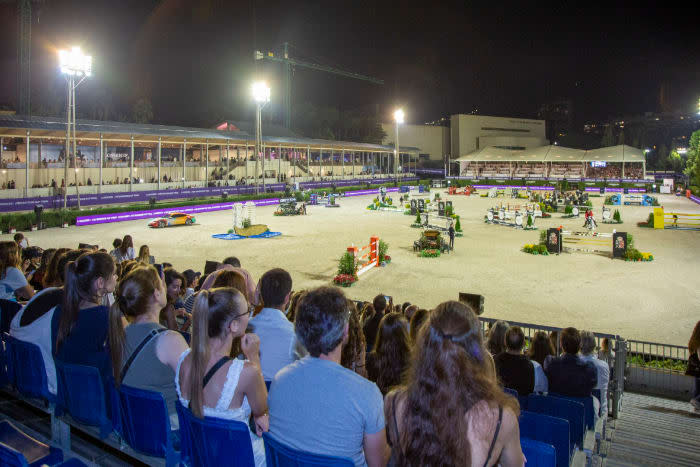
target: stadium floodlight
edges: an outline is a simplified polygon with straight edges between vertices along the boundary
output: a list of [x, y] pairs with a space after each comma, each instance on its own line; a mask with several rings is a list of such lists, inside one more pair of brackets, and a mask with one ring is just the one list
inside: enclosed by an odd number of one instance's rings
[[255, 101], [260, 104], [264, 104], [270, 101], [270, 89], [265, 82], [255, 82], [252, 86], [252, 94]]
[[92, 73], [92, 57], [88, 55], [84, 55], [79, 47], [73, 47], [70, 51], [64, 50], [59, 50], [59, 61], [61, 72], [66, 75], [90, 77]]
[[404, 117], [405, 115], [403, 109], [399, 108], [393, 114], [395, 122], [395, 144], [394, 159], [395, 177], [398, 181], [398, 167], [400, 158], [399, 151], [399, 125], [404, 123]]
[[404, 117], [405, 115], [403, 109], [397, 109], [394, 113], [394, 118], [396, 122], [396, 123], [400, 124], [404, 123]]
[[255, 162], [255, 172], [256, 194], [259, 192], [258, 178], [258, 161], [262, 155], [262, 173], [263, 193], [265, 190], [265, 163], [264, 150], [262, 146], [261, 117], [262, 108], [270, 101], [270, 88], [264, 81], [259, 81], [252, 84], [252, 94], [256, 104], [256, 136], [255, 153], [256, 157]]

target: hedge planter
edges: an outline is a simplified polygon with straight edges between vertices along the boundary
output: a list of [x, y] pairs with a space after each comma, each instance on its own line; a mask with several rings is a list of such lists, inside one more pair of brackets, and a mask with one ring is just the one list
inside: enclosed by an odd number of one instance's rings
[[686, 401], [692, 397], [693, 391], [694, 378], [686, 375], [680, 372], [630, 365], [628, 368], [628, 373], [625, 383], [625, 390], [635, 391], [639, 391], [650, 394]]

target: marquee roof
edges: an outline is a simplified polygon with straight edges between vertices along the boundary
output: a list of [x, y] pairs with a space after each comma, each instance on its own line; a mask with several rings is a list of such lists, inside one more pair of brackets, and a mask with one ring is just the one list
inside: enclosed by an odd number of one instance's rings
[[581, 150], [554, 145], [550, 145], [520, 150], [512, 150], [489, 146], [460, 157], [455, 161], [462, 162], [585, 162], [594, 161], [617, 162], [645, 162], [644, 153], [640, 149], [625, 145], [620, 145], [591, 150]]

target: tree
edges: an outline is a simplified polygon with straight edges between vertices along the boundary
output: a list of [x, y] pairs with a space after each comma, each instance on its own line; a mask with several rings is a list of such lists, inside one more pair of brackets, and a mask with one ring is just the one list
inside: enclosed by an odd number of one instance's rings
[[667, 166], [675, 172], [680, 173], [683, 169], [684, 164], [680, 154], [676, 150], [672, 150], [669, 154], [668, 159]]
[[146, 97], [141, 98], [137, 99], [132, 108], [131, 117], [132, 122], [137, 123], [150, 123], [153, 118], [153, 111], [150, 99]]
[[690, 185], [696, 187], [700, 187], [700, 130], [697, 130], [691, 134], [686, 165], [684, 172], [690, 179]]
[[613, 128], [611, 124], [608, 124], [605, 129], [602, 139], [601, 144], [602, 147], [607, 147], [615, 145], [615, 140], [613, 132]]

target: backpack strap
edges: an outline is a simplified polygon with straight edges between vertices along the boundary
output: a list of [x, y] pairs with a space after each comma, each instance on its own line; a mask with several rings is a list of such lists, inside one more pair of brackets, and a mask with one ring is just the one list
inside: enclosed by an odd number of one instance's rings
[[228, 357], [223, 357], [214, 365], [213, 365], [203, 378], [203, 388], [206, 386], [216, 372], [225, 364], [232, 358]]
[[134, 351], [129, 358], [123, 367], [120, 373], [120, 381], [123, 382], [126, 375], [130, 367], [136, 358], [147, 344], [157, 335], [167, 330], [166, 328], [159, 328], [151, 331], [142, 341], [139, 345]]

